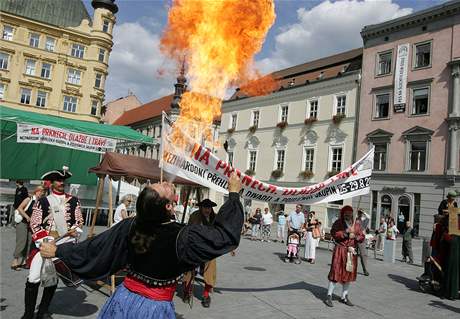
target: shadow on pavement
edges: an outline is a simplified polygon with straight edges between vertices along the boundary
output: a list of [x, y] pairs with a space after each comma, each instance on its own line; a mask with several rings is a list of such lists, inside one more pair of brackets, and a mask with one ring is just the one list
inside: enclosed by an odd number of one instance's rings
[[431, 300], [429, 304], [428, 305], [436, 308], [440, 308], [448, 310], [456, 313], [460, 313], [460, 308], [449, 305], [446, 304], [440, 301], [435, 300]]
[[95, 313], [99, 310], [98, 306], [91, 304], [86, 301], [87, 297], [87, 293], [83, 291], [70, 288], [58, 288], [54, 297], [52, 303], [50, 307], [50, 311], [55, 314], [66, 315], [74, 317], [82, 317], [89, 316]]
[[388, 277], [394, 281], [401, 284], [405, 285], [408, 289], [416, 292], [423, 293], [419, 288], [418, 281], [414, 279], [410, 279], [399, 275], [392, 274], [388, 274]]

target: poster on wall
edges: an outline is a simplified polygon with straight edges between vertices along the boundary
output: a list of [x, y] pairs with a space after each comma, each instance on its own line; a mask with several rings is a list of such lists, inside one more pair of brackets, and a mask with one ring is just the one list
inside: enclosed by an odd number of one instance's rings
[[394, 110], [396, 113], [405, 112], [406, 100], [406, 91], [407, 83], [408, 65], [410, 45], [408, 43], [399, 45], [397, 51], [396, 63], [394, 85], [394, 100], [393, 102], [394, 106]]

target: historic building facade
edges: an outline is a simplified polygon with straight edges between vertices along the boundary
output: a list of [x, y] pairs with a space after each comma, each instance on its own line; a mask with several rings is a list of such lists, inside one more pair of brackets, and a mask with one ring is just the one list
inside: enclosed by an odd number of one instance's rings
[[[265, 182], [283, 186], [300, 187], [320, 182], [353, 163], [356, 111], [358, 100], [362, 49], [353, 50], [272, 73], [278, 83], [278, 89], [269, 95], [256, 97], [249, 97], [237, 90], [233, 97], [223, 103], [220, 133], [220, 142], [227, 145], [227, 152], [220, 150], [217, 156], [228, 161], [235, 167]], [[315, 210], [328, 228], [335, 219], [342, 204], [351, 204], [351, 200], [325, 204], [312, 205], [306, 209]], [[288, 212], [295, 209], [295, 205], [271, 206], [272, 213], [282, 210]], [[265, 204], [253, 201], [252, 208]]]
[[143, 104], [139, 100], [136, 95], [134, 95], [131, 91], [127, 96], [118, 98], [118, 99], [109, 102], [102, 107], [101, 114], [101, 120], [103, 123], [112, 124], [125, 112], [140, 106]]
[[372, 228], [378, 227], [379, 218], [391, 214], [399, 223], [400, 228], [405, 220], [411, 221], [422, 236], [429, 236], [432, 230], [433, 216], [437, 211], [437, 207], [448, 191], [460, 187], [458, 182], [459, 162], [459, 143], [458, 132], [460, 120], [460, 1], [451, 1], [444, 4], [376, 25], [365, 26], [361, 33], [364, 42], [363, 61], [363, 72], [357, 142], [357, 157], [363, 155], [371, 146], [375, 147], [374, 168], [370, 194], [353, 200], [354, 205], [367, 209], [371, 212], [372, 219], [371, 224]]
[[14, 108], [88, 121], [99, 121], [104, 97], [105, 80], [108, 74], [108, 62], [113, 43], [112, 34], [115, 18], [118, 9], [113, 0], [93, 0], [94, 16], [90, 17], [82, 1], [38, 0], [31, 1], [27, 0], [2, 1], [0, 3], [1, 16], [0, 27], [2, 32], [0, 40], [0, 99], [2, 104]]

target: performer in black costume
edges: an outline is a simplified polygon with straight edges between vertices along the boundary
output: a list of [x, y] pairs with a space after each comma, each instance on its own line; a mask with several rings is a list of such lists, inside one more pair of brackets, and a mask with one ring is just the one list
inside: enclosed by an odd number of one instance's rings
[[57, 246], [49, 243], [42, 244], [40, 248], [43, 257], [48, 258], [56, 256], [83, 279], [96, 279], [106, 277], [125, 267], [128, 269], [128, 275], [113, 295], [106, 303], [99, 314], [98, 318], [175, 318], [173, 298], [177, 283], [183, 273], [192, 269], [201, 264], [234, 250], [239, 244], [244, 217], [243, 209], [239, 197], [241, 182], [235, 173], [229, 179], [229, 198], [220, 209], [212, 226], [202, 225], [182, 225], [171, 221], [171, 216], [174, 212], [173, 205], [175, 198], [175, 190], [173, 185], [169, 183], [155, 184], [144, 189], [139, 196], [136, 205], [137, 217], [124, 220], [108, 230], [93, 238], [77, 244], [65, 244]]

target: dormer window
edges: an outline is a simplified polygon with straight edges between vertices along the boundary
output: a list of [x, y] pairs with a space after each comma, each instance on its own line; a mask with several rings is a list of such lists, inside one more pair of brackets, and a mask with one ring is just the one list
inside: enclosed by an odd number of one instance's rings
[[109, 20], [104, 19], [103, 22], [103, 24], [102, 31], [108, 33], [109, 31], [110, 24]]

